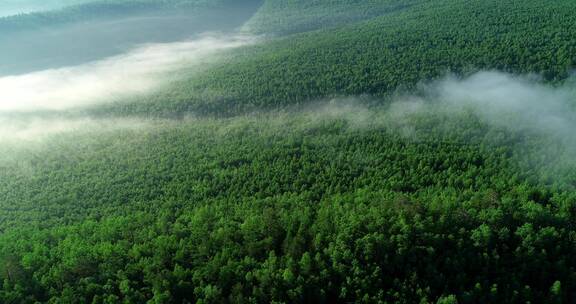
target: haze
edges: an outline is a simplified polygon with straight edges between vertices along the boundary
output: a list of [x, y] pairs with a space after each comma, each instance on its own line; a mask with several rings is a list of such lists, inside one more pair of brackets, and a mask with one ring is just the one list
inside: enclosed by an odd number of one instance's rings
[[166, 73], [177, 71], [179, 67], [186, 66], [190, 69], [199, 69], [219, 52], [255, 42], [256, 38], [240, 35], [205, 34], [193, 39], [180, 42], [160, 44], [150, 44], [142, 46], [125, 54], [94, 62], [81, 65], [35, 72], [21, 75], [0, 77], [0, 112], [14, 112], [46, 110], [62, 110], [80, 107], [102, 102], [108, 102], [140, 94], [150, 93], [169, 80], [174, 80], [174, 76], [170, 76]]
[[[89, 7], [80, 6], [78, 10], [67, 9], [60, 14], [50, 12], [40, 18], [33, 14], [20, 17], [16, 20], [9, 18], [0, 18], [0, 76], [29, 73], [35, 71], [77, 65], [118, 55], [128, 52], [142, 44], [151, 43], [165, 43], [181, 41], [205, 32], [219, 32], [234, 33], [256, 10], [258, 1], [250, 5], [240, 5], [233, 10], [219, 11], [211, 8], [191, 9], [167, 9], [163, 10], [153, 9], [148, 10], [138, 9], [131, 13], [119, 9], [114, 15], [106, 12], [116, 10], [113, 8], [93, 10]], [[25, 11], [26, 4], [21, 5], [21, 9], [7, 9], [11, 5], [15, 5], [16, 1], [4, 3], [3, 14], [8, 15], [20, 10]], [[27, 4], [36, 5], [42, 2], [31, 1]], [[50, 1], [62, 4], [67, 2]], [[79, 0], [73, 3], [83, 2]]]

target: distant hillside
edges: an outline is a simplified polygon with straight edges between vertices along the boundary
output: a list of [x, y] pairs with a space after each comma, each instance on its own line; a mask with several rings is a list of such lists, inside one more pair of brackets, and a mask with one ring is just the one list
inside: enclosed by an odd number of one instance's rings
[[275, 39], [265, 44], [250, 47], [201, 75], [177, 84], [167, 90], [165, 95], [156, 96], [147, 103], [124, 104], [117, 111], [143, 113], [160, 110], [170, 112], [192, 111], [206, 113], [223, 112], [234, 113], [262, 108], [291, 105], [329, 96], [367, 94], [385, 97], [399, 90], [413, 88], [417, 83], [450, 73], [463, 74], [483, 69], [492, 69], [516, 73], [536, 73], [548, 81], [562, 81], [576, 65], [576, 2], [569, 0], [554, 1], [530, 0], [520, 2], [491, 0], [481, 1], [442, 0], [424, 3], [363, 22]]
[[322, 28], [326, 28], [396, 12], [426, 1], [427, 0], [344, 0], [340, 1], [336, 0], [296, 0], [292, 1], [272, 0], [267, 0], [256, 14], [245, 26], [245, 30], [257, 33], [269, 33], [286, 34], [307, 31]]

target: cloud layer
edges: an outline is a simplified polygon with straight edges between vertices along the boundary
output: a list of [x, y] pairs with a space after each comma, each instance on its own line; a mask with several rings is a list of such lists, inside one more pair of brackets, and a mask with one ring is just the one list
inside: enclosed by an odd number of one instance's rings
[[463, 80], [447, 79], [439, 82], [434, 89], [440, 100], [454, 106], [471, 107], [479, 114], [492, 123], [515, 128], [536, 129], [557, 134], [561, 136], [566, 136], [572, 134], [576, 123], [574, 108], [576, 104], [576, 96], [572, 86], [567, 84], [559, 87], [551, 87], [529, 78], [494, 72], [481, 72]]
[[148, 93], [156, 89], [170, 79], [167, 75], [183, 66], [195, 66], [200, 67], [207, 62], [218, 52], [229, 49], [238, 47], [255, 42], [255, 38], [247, 36], [203, 35], [196, 39], [175, 43], [156, 44], [144, 45], [124, 55], [112, 57], [108, 59], [83, 65], [36, 72], [28, 74], [14, 76], [0, 77], [0, 112], [28, 112], [42, 110], [62, 110], [115, 100], [125, 97]]
[[0, 144], [7, 143], [22, 143], [40, 140], [56, 134], [75, 132], [84, 132], [81, 134], [89, 134], [94, 135], [94, 132], [99, 132], [123, 130], [145, 130], [147, 127], [155, 125], [157, 122], [150, 120], [145, 120], [132, 118], [112, 119], [92, 119], [88, 118], [56, 119], [32, 117], [24, 119], [13, 119], [0, 116]]

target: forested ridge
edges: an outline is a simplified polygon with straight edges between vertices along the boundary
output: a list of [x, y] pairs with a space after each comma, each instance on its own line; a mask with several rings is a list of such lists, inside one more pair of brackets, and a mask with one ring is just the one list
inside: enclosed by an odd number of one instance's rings
[[[99, 108], [96, 112], [164, 115], [186, 112], [210, 114], [237, 114], [265, 108], [269, 109], [304, 103], [331, 96], [370, 95], [385, 99], [396, 92], [403, 92], [415, 88], [420, 82], [442, 77], [448, 73], [464, 75], [480, 70], [496, 70], [513, 73], [536, 74], [551, 82], [561, 82], [569, 76], [576, 62], [576, 43], [572, 35], [576, 30], [576, 3], [568, 0], [556, 1], [552, 4], [540, 0], [518, 1], [464, 1], [442, 0], [422, 2], [383, 16], [338, 27], [292, 35], [274, 40], [263, 45], [249, 46], [217, 64], [208, 71], [173, 84], [169, 89], [133, 103], [125, 102], [109, 109]], [[405, 1], [382, 1], [392, 6]], [[279, 22], [278, 28], [291, 25], [281, 23], [282, 19], [273, 19]], [[280, 8], [275, 14], [285, 12]]]
[[288, 1], [269, 0], [264, 2], [260, 9], [251, 20], [244, 25], [245, 30], [259, 33], [283, 35], [324, 28], [328, 28], [363, 20], [403, 10], [426, 1], [418, 0], [375, 0], [353, 1], [330, 1], [318, 0], [306, 1], [302, 0]]
[[[77, 119], [92, 127], [30, 140], [0, 139], [0, 303], [562, 303], [571, 303], [576, 296], [576, 142], [570, 128], [576, 121], [571, 72], [576, 64], [576, 4], [572, 1], [357, 0], [267, 1], [241, 31], [266, 35], [261, 42], [221, 54], [198, 72], [179, 71], [175, 82], [151, 95], [64, 111], [9, 114], [12, 120]], [[558, 107], [558, 100], [541, 100], [561, 110], [541, 113], [550, 120], [511, 111], [487, 115], [472, 104], [457, 109], [422, 86], [441, 86], [433, 81], [450, 74], [455, 80], [485, 69], [532, 76], [540, 82], [519, 82], [524, 86], [534, 85], [547, 93], [538, 95], [572, 102]]]

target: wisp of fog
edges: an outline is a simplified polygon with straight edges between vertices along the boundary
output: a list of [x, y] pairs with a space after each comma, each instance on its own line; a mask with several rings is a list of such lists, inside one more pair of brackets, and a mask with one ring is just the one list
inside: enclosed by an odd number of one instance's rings
[[450, 79], [440, 82], [438, 89], [440, 98], [454, 105], [474, 106], [479, 113], [485, 117], [491, 119], [493, 123], [509, 125], [510, 121], [498, 119], [499, 114], [512, 114], [523, 119], [514, 121], [515, 127], [536, 128], [564, 134], [570, 126], [574, 126], [574, 107], [576, 99], [572, 88], [568, 86], [553, 87], [541, 84], [525, 77], [521, 77], [495, 72], [481, 72], [461, 81]]
[[[466, 77], [448, 76], [436, 81], [420, 84], [416, 90], [404, 93], [394, 98], [385, 109], [378, 107], [370, 109], [364, 106], [366, 97], [355, 97], [337, 98], [313, 107], [310, 114], [323, 119], [345, 119], [353, 126], [366, 126], [392, 123], [394, 125], [410, 123], [410, 116], [442, 113], [455, 116], [464, 112], [474, 114], [484, 122], [494, 126], [503, 127], [515, 131], [528, 131], [556, 137], [565, 141], [576, 142], [576, 87], [571, 79], [559, 85], [552, 85], [542, 82], [535, 76], [522, 76], [493, 71], [481, 71]], [[368, 97], [369, 104], [374, 102]]]
[[[52, 134], [94, 128], [101, 128], [104, 124], [121, 127], [139, 124], [133, 119], [127, 119], [128, 123], [117, 121], [112, 123], [108, 120], [102, 122], [86, 118], [63, 119], [57, 118], [35, 117], [34, 111], [63, 111], [75, 108], [119, 100], [153, 92], [177, 77], [178, 71], [185, 67], [187, 75], [201, 69], [215, 58], [217, 53], [256, 42], [256, 37], [241, 35], [228, 35], [211, 33], [201, 35], [196, 38], [181, 42], [143, 45], [125, 54], [92, 63], [13, 76], [0, 77], [0, 142], [24, 140], [29, 141], [43, 138]], [[13, 115], [19, 113], [18, 117]]]
[[253, 37], [240, 35], [204, 34], [195, 39], [174, 43], [154, 44], [144, 45], [126, 54], [87, 64], [57, 69], [40, 71], [22, 75], [0, 77], [0, 112], [27, 112], [42, 110], [63, 110], [116, 100], [130, 96], [149, 93], [169, 81], [168, 72], [172, 72], [183, 66], [200, 66], [208, 61], [214, 54], [224, 50], [238, 47], [252, 43], [257, 40]]
[[462, 79], [454, 77], [449, 77], [426, 86], [424, 90], [424, 99], [430, 99], [433, 103], [442, 105], [446, 111], [471, 110], [485, 121], [491, 124], [515, 130], [526, 130], [540, 132], [557, 137], [564, 140], [575, 141], [576, 117], [576, 89], [570, 80], [561, 85], [555, 86], [545, 84], [530, 76], [519, 76], [493, 71], [483, 71]]

